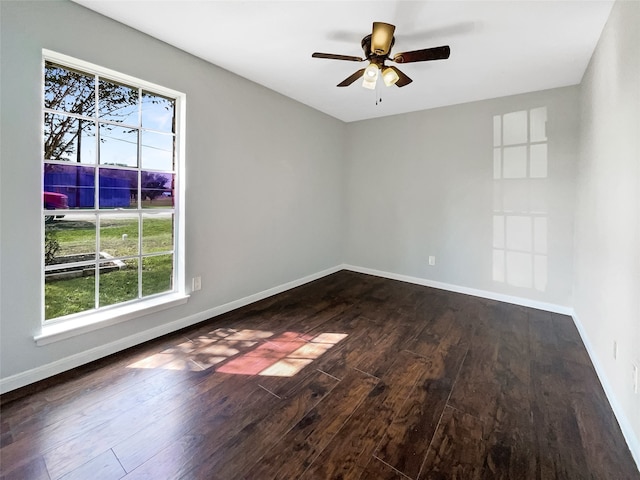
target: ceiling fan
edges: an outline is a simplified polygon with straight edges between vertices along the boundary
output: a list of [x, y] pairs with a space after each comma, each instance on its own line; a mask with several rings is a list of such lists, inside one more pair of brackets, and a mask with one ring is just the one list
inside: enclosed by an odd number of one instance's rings
[[359, 78], [363, 78], [363, 88], [375, 89], [378, 77], [381, 73], [385, 85], [390, 86], [394, 84], [400, 87], [408, 85], [413, 80], [394, 66], [386, 66], [384, 61], [389, 60], [396, 63], [407, 63], [446, 59], [450, 57], [450, 46], [443, 46], [405, 52], [390, 56], [390, 51], [395, 42], [394, 33], [396, 26], [381, 22], [374, 22], [371, 34], [364, 37], [361, 42], [365, 58], [353, 56], [314, 52], [312, 58], [320, 58], [361, 62], [366, 60], [370, 62], [368, 66], [355, 72], [337, 85], [339, 87], [349, 86]]

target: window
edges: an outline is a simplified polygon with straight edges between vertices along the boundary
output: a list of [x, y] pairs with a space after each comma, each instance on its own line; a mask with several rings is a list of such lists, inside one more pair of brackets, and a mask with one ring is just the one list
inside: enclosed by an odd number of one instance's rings
[[43, 149], [43, 169], [44, 319], [45, 324], [132, 305], [143, 308], [145, 303], [170, 294], [183, 293], [184, 284], [180, 256], [181, 217], [180, 212], [180, 115], [184, 102], [183, 94], [50, 52], [45, 52], [44, 68]]

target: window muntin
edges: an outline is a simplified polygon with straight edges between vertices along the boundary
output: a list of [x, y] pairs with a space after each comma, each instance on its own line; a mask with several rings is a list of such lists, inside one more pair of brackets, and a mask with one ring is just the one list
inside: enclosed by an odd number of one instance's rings
[[177, 245], [178, 215], [176, 208], [177, 157], [176, 118], [179, 95], [173, 96], [160, 86], [155, 92], [148, 83], [127, 78], [123, 81], [96, 68], [80, 68], [55, 58], [44, 60], [43, 216], [44, 224], [44, 320], [48, 322], [76, 314], [87, 314], [102, 308], [178, 291]]

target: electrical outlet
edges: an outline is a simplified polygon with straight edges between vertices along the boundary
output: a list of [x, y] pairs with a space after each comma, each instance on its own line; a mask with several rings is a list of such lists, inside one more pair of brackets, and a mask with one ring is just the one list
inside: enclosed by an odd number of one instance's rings
[[201, 276], [197, 276], [192, 278], [192, 291], [197, 291], [201, 290]]
[[429, 256], [428, 258], [428, 262], [430, 266], [434, 266], [436, 262], [435, 256]]
[[636, 364], [632, 364], [633, 379], [633, 390], [634, 394], [638, 394], [639, 388], [638, 381], [639, 383], [638, 372], [638, 367]]
[[617, 341], [615, 339], [613, 342], [613, 357], [615, 361], [617, 359], [618, 349]]

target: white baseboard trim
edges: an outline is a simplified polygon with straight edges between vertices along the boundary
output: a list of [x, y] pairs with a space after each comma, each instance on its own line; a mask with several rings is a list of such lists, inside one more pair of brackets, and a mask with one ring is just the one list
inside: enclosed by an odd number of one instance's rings
[[342, 267], [347, 270], [386, 278], [454, 292], [503, 302], [532, 308], [570, 316], [573, 312], [572, 308], [565, 306], [544, 302], [488, 291], [435, 281], [422, 278], [393, 273], [362, 267], [345, 264]]
[[640, 472], [640, 440], [636, 435], [622, 408], [619, 403], [615, 394], [608, 380], [604, 369], [596, 354], [592, 344], [583, 325], [575, 311], [573, 311], [572, 316], [575, 325], [578, 331], [599, 379], [607, 398], [621, 429], [628, 446]]
[[263, 299], [305, 284], [344, 269], [339, 265], [277, 286], [213, 308], [141, 332], [95, 348], [72, 355], [33, 369], [0, 379], [0, 394], [6, 393], [10, 391], [33, 383], [131, 347], [220, 315]]

